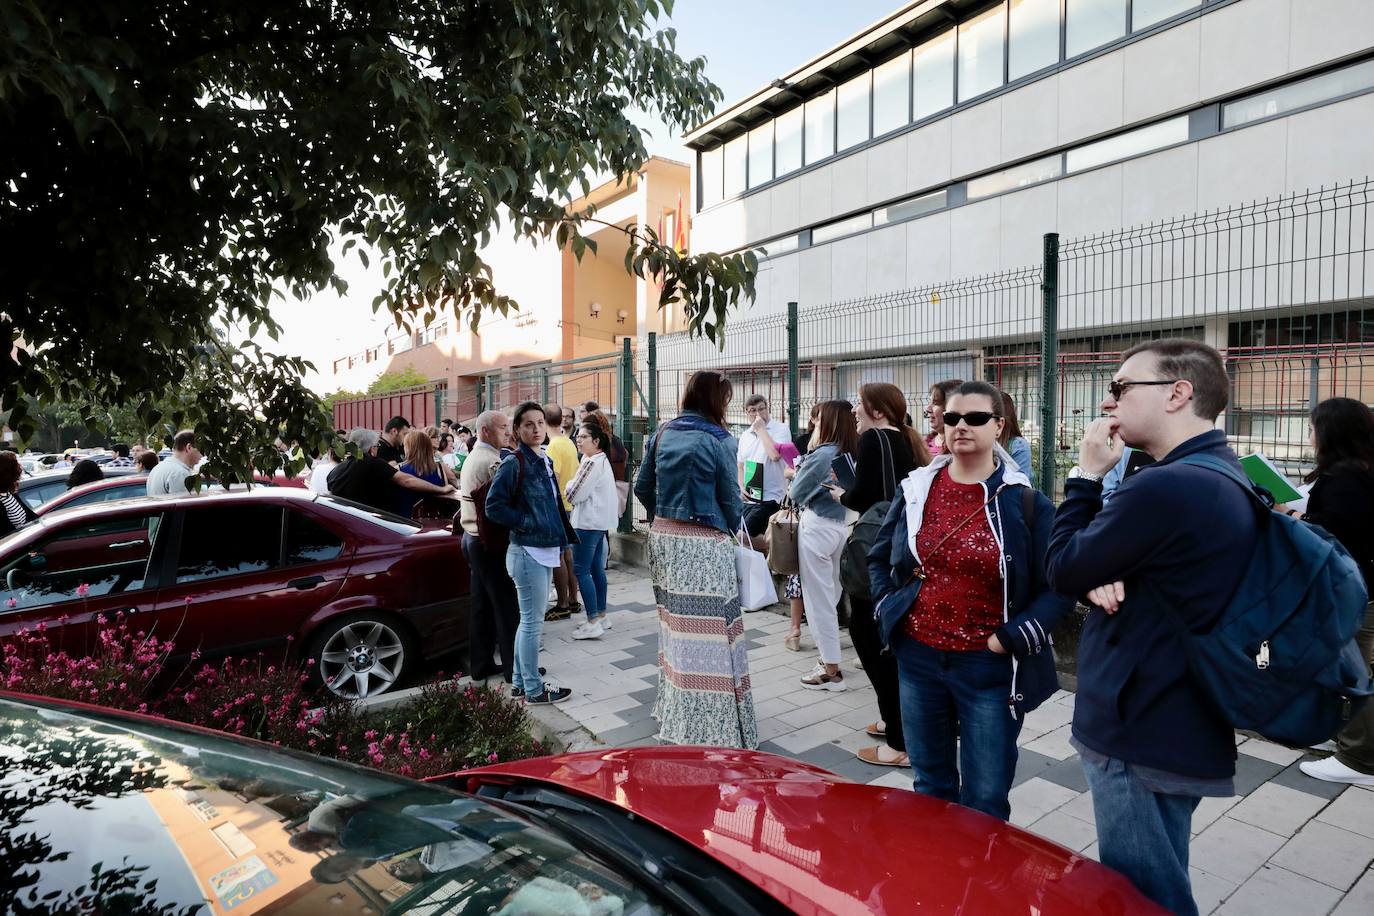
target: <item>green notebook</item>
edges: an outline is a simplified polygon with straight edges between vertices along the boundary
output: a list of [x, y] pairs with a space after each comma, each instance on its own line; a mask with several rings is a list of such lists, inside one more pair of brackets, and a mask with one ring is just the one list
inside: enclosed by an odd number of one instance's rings
[[1253, 483], [1263, 487], [1271, 493], [1277, 503], [1288, 503], [1302, 499], [1302, 496], [1273, 462], [1260, 451], [1239, 458], [1244, 470]]

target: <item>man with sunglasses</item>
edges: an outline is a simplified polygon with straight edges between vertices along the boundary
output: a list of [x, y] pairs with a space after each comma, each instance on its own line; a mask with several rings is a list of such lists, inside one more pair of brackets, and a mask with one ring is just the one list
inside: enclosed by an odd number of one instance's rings
[[[1188, 851], [1192, 814], [1202, 798], [1232, 796], [1236, 754], [1232, 729], [1189, 675], [1185, 653], [1169, 616], [1178, 615], [1199, 632], [1210, 626], [1225, 608], [1256, 544], [1258, 520], [1246, 494], [1209, 469], [1179, 462], [1186, 455], [1210, 455], [1241, 468], [1215, 420], [1228, 403], [1229, 381], [1218, 351], [1193, 339], [1163, 339], [1145, 343], [1127, 351], [1101, 405], [1106, 416], [1089, 424], [1054, 523], [1047, 559], [1048, 580], [1057, 592], [1081, 596], [1091, 606], [1077, 651], [1078, 683], [1071, 742], [1079, 753], [1093, 799], [1101, 862], [1122, 872], [1147, 896], [1174, 913], [1197, 913], [1189, 882]], [[1102, 479], [1120, 460], [1125, 446], [1145, 451], [1155, 462], [1126, 477], [1105, 507], [1102, 500]]]

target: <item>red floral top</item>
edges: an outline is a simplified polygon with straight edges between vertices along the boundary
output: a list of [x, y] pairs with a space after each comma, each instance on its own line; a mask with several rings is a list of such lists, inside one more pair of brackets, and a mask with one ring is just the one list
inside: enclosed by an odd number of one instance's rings
[[1003, 587], [1000, 568], [1000, 551], [985, 511], [980, 511], [936, 550], [945, 535], [983, 506], [986, 496], [982, 484], [964, 485], [951, 480], [947, 468], [937, 472], [926, 502], [916, 547], [926, 575], [914, 605], [902, 623], [906, 634], [932, 647], [949, 651], [967, 651], [987, 648], [987, 639], [1003, 622]]

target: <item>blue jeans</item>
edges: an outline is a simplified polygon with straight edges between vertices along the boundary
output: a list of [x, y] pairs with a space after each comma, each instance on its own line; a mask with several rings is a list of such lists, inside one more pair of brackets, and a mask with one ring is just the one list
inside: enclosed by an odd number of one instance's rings
[[1022, 722], [1013, 716], [1008, 703], [1012, 682], [1012, 658], [985, 649], [970, 651], [941, 651], [903, 634], [895, 637], [902, 725], [907, 751], [915, 776], [916, 791], [973, 808], [1005, 821], [1010, 816], [1009, 798], [1018, 755], [1016, 741]]
[[1102, 765], [1082, 758], [1082, 766], [1092, 794], [1101, 863], [1121, 872], [1147, 897], [1176, 915], [1195, 916], [1198, 912], [1192, 895], [1188, 866], [1191, 818], [1200, 801], [1198, 797], [1156, 793], [1145, 786], [1125, 762], [1110, 758]]
[[529, 556], [523, 547], [510, 543], [506, 559], [507, 569], [516, 587], [520, 618], [515, 637], [513, 684], [523, 688], [527, 697], [534, 697], [543, 693], [544, 686], [538, 670], [539, 646], [553, 573], [553, 569], [542, 565]]
[[575, 529], [579, 541], [572, 546], [573, 553], [574, 571], [578, 581], [578, 588], [583, 600], [587, 621], [591, 622], [605, 614], [607, 598], [607, 579], [605, 571], [607, 548], [607, 536], [604, 530]]

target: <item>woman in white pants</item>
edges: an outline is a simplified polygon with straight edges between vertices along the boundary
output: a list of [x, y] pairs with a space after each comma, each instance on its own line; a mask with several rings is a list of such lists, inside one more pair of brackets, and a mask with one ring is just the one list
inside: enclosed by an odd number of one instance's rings
[[794, 477], [791, 488], [792, 499], [802, 511], [798, 539], [800, 575], [809, 629], [819, 651], [820, 661], [812, 672], [801, 679], [802, 687], [812, 690], [844, 691], [846, 687], [840, 665], [840, 646], [837, 606], [841, 596], [839, 568], [841, 555], [849, 532], [845, 523], [846, 511], [833, 490], [837, 485], [833, 462], [842, 457], [852, 458], [857, 448], [857, 428], [850, 402], [832, 399], [821, 404], [814, 432], [808, 445], [809, 450]]

